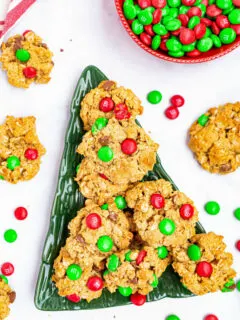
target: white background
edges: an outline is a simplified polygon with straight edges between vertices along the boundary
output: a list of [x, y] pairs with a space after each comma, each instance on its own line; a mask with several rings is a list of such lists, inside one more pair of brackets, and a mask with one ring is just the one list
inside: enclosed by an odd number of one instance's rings
[[[37, 85], [25, 90], [12, 87], [8, 84], [4, 73], [0, 71], [0, 121], [3, 121], [6, 115], [22, 116], [33, 115], [37, 117], [38, 133], [47, 150], [39, 175], [29, 182], [12, 185], [5, 182], [0, 183], [0, 262], [11, 261], [15, 266], [15, 272], [10, 279], [10, 284], [17, 292], [17, 298], [12, 308], [10, 320], [19, 320], [74, 319], [97, 320], [147, 318], [162, 320], [169, 314], [175, 313], [183, 320], [202, 320], [207, 313], [214, 313], [222, 320], [236, 320], [240, 318], [240, 293], [219, 293], [183, 300], [169, 299], [147, 304], [140, 308], [132, 306], [92, 311], [66, 312], [54, 313], [37, 311], [34, 306], [33, 299], [42, 250], [49, 222], [50, 211], [56, 186], [60, 160], [64, 146], [63, 141], [69, 116], [69, 107], [76, 83], [84, 67], [90, 64], [98, 66], [107, 76], [132, 89], [142, 100], [146, 110], [140, 120], [143, 126], [160, 145], [159, 153], [164, 166], [179, 188], [195, 201], [200, 213], [200, 219], [207, 230], [211, 230], [224, 235], [229, 250], [234, 254], [236, 271], [240, 272], [240, 254], [234, 247], [235, 241], [240, 238], [240, 222], [233, 217], [233, 210], [240, 205], [239, 187], [240, 183], [240, 170], [226, 176], [212, 175], [200, 168], [186, 145], [187, 129], [196, 118], [210, 107], [240, 100], [239, 76], [240, 72], [240, 48], [217, 61], [196, 65], [181, 65], [165, 62], [151, 56], [138, 47], [129, 37], [123, 28], [117, 16], [113, 0], [42, 0], [37, 2], [8, 35], [22, 32], [30, 28], [40, 35], [53, 51], [55, 65], [49, 85]], [[181, 93], [187, 101], [181, 111], [180, 117], [174, 121], [166, 119], [163, 112], [168, 105], [171, 95]], [[221, 204], [221, 213], [217, 216], [208, 216], [203, 209], [205, 201], [216, 200]], [[145, 94], [154, 89], [160, 90], [164, 96], [161, 104], [154, 106], [147, 103]], [[7, 228], [16, 228], [19, 237], [16, 243], [10, 245], [4, 241], [2, 235]], [[13, 211], [18, 206], [25, 206], [29, 211], [29, 218], [24, 221], [17, 221], [13, 216]]]

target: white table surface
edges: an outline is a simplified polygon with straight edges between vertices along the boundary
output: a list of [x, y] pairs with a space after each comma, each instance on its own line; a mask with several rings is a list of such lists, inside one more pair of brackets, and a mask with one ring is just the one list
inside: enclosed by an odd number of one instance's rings
[[[96, 65], [110, 78], [115, 79], [121, 84], [133, 89], [142, 100], [146, 109], [141, 119], [142, 125], [160, 145], [159, 154], [167, 171], [181, 190], [194, 199], [200, 212], [200, 219], [207, 230], [223, 234], [229, 250], [234, 254], [236, 270], [240, 279], [240, 254], [234, 247], [235, 241], [240, 238], [240, 223], [233, 216], [233, 210], [240, 205], [239, 188], [240, 170], [227, 176], [212, 175], [200, 168], [186, 145], [186, 137], [187, 129], [196, 118], [210, 107], [240, 99], [239, 83], [240, 65], [240, 48], [218, 60], [208, 63], [196, 65], [181, 65], [168, 63], [155, 58], [141, 50], [129, 37], [123, 28], [116, 13], [113, 0], [43, 0], [39, 0], [8, 35], [22, 32], [26, 29], [31, 29], [41, 35], [54, 53], [55, 65], [51, 82], [47, 85], [32, 86], [28, 91], [11, 87], [6, 80], [5, 74], [0, 71], [0, 121], [3, 121], [6, 115], [22, 116], [33, 115], [37, 117], [37, 127], [40, 138], [47, 150], [39, 174], [31, 181], [14, 185], [0, 182], [0, 264], [10, 260], [15, 266], [15, 272], [10, 279], [10, 285], [17, 291], [17, 299], [13, 306], [9, 320], [82, 319], [88, 320], [131, 319], [145, 319], [149, 316], [153, 319], [164, 320], [168, 314], [175, 313], [183, 320], [202, 320], [207, 313], [214, 313], [222, 320], [240, 320], [240, 293], [219, 293], [181, 300], [169, 299], [147, 304], [140, 308], [132, 306], [91, 311], [67, 312], [41, 312], [36, 309], [33, 302], [34, 293], [43, 245], [48, 227], [50, 211], [56, 186], [60, 160], [63, 149], [63, 141], [69, 116], [69, 107], [76, 83], [84, 67], [90, 64]], [[181, 93], [187, 101], [181, 111], [180, 117], [174, 121], [167, 120], [163, 113], [168, 104], [170, 95]], [[207, 215], [203, 209], [204, 203], [210, 200], [220, 201], [222, 210], [218, 216]], [[159, 89], [163, 95], [163, 100], [160, 105], [154, 106], [146, 102], [146, 94], [153, 89]], [[28, 220], [18, 222], [13, 216], [13, 210], [18, 206], [25, 206], [29, 211]], [[19, 238], [14, 244], [8, 244], [3, 239], [3, 232], [8, 228], [16, 228]]]

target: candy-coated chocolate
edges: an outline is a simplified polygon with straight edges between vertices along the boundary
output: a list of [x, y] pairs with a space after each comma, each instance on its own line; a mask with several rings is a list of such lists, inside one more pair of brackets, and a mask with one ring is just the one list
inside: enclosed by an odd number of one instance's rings
[[181, 0], [167, 0], [167, 2], [168, 6], [172, 8], [176, 8], [180, 6], [181, 4]]
[[166, 320], [179, 320], [181, 319], [177, 316], [173, 314], [168, 316], [167, 316]]
[[240, 292], [240, 282], [239, 280], [236, 284], [236, 287], [239, 292]]
[[80, 165], [82, 164], [79, 163], [76, 168], [76, 172], [77, 174], [80, 168]]
[[133, 33], [137, 34], [135, 35], [139, 35], [144, 31], [144, 27], [143, 24], [140, 23], [139, 20], [134, 20], [132, 24], [132, 29]]
[[66, 298], [67, 299], [72, 302], [75, 303], [81, 302], [80, 301], [81, 299], [78, 295], [74, 294], [70, 294], [72, 295], [67, 295]]
[[127, 207], [127, 203], [125, 198], [123, 196], [119, 195], [120, 196], [116, 196], [114, 200], [115, 203], [118, 209], [123, 210]]
[[182, 4], [186, 6], [194, 6], [192, 5], [196, 4], [196, 0], [182, 0]]
[[161, 9], [157, 8], [159, 9], [156, 9], [153, 13], [153, 24], [156, 24], [160, 22], [162, 17], [162, 13]]
[[109, 146], [105, 146], [101, 147], [98, 151], [98, 157], [101, 161], [106, 162], [108, 162], [112, 160], [114, 156], [114, 154], [112, 150]]
[[163, 17], [168, 15], [170, 10], [169, 6], [167, 5], [163, 8], [162, 9], [162, 15]]
[[169, 107], [165, 110], [165, 114], [168, 119], [172, 120], [176, 119], [179, 115], [179, 111], [178, 108], [174, 107], [175, 106], [171, 106]]
[[157, 248], [158, 257], [161, 259], [165, 259], [167, 257], [169, 253], [168, 252], [168, 248], [167, 250], [166, 246], [161, 246]]
[[236, 35], [240, 35], [240, 24], [234, 24], [236, 25], [231, 25], [231, 27], [236, 33]]
[[186, 55], [189, 57], [193, 57], [192, 58], [200, 56], [202, 54], [199, 50], [195, 49], [193, 51], [189, 52], [188, 51]]
[[188, 28], [193, 29], [194, 29], [195, 26], [199, 24], [201, 20], [200, 21], [200, 17], [196, 16], [194, 16], [190, 18], [188, 24]]
[[125, 255], [125, 259], [126, 261], [131, 262], [132, 261], [131, 256], [132, 252], [130, 249]]
[[152, 193], [150, 200], [152, 206], [156, 209], [162, 209], [164, 207], [165, 203], [164, 197], [160, 194], [157, 193], [153, 194]]
[[223, 288], [221, 290], [223, 293], [228, 292], [232, 292], [236, 287], [236, 285], [234, 279], [230, 279], [227, 283], [225, 283]]
[[109, 97], [106, 97], [102, 99], [101, 100], [99, 104], [99, 109], [104, 112], [109, 112], [113, 110], [115, 105], [113, 100]]
[[179, 13], [178, 18], [181, 22], [181, 25], [185, 27], [187, 26], [189, 21], [189, 17], [185, 14], [180, 14]]
[[103, 278], [101, 278], [97, 276], [93, 276], [89, 278], [87, 282], [87, 286], [89, 290], [94, 291], [98, 291], [102, 289], [104, 285], [104, 283], [102, 279]]
[[155, 288], [157, 287], [159, 282], [157, 277], [155, 273], [153, 276], [154, 278], [153, 282], [151, 284], [152, 287]]
[[24, 155], [26, 159], [31, 160], [36, 160], [38, 157], [38, 151], [37, 149], [29, 148], [25, 151]]
[[234, 210], [234, 215], [236, 219], [240, 221], [240, 208], [238, 208]]
[[87, 215], [86, 220], [86, 224], [89, 229], [94, 230], [95, 230], [101, 227], [102, 223], [101, 217], [96, 213], [91, 213]]
[[15, 209], [14, 214], [16, 219], [19, 220], [25, 220], [27, 218], [28, 214], [28, 212], [26, 208], [22, 207], [19, 207]]
[[66, 271], [66, 274], [69, 279], [73, 281], [77, 280], [81, 277], [82, 273], [82, 270], [80, 266], [76, 264], [73, 264], [69, 265]]
[[3, 176], [1, 174], [0, 176], [0, 180], [5, 180]]
[[220, 211], [220, 206], [217, 202], [213, 201], [210, 201], [206, 203], [204, 209], [205, 207], [206, 212], [211, 215], [217, 215]]
[[216, 35], [219, 35], [220, 31], [220, 29], [216, 23], [217, 22], [213, 22], [211, 28], [212, 32]]
[[230, 23], [227, 16], [223, 15], [219, 15], [218, 17], [217, 15], [216, 22], [217, 26], [221, 29], [227, 28], [230, 27]]
[[206, 18], [201, 18], [200, 22], [201, 20], [201, 23], [203, 23], [208, 27], [210, 27], [212, 25], [212, 21], [210, 19]]
[[166, 43], [166, 45], [169, 51], [174, 51], [172, 52], [176, 51], [176, 52], [181, 50], [182, 49], [182, 45], [179, 40], [175, 39], [168, 39]]
[[196, 261], [200, 260], [201, 256], [201, 251], [200, 247], [194, 244], [193, 244], [189, 246], [187, 252], [188, 256], [192, 261]]
[[205, 52], [209, 51], [212, 47], [213, 46], [213, 42], [211, 38], [209, 37], [205, 37], [207, 38], [203, 38], [198, 41], [197, 45], [197, 49], [201, 52]]
[[30, 54], [27, 50], [23, 49], [17, 49], [15, 53], [16, 58], [20, 61], [23, 62], [27, 62], [30, 58]]
[[204, 277], [209, 278], [211, 275], [213, 271], [213, 268], [211, 264], [205, 261], [201, 261], [203, 262], [199, 262], [196, 267], [196, 272], [200, 277]]
[[178, 19], [175, 18], [171, 20], [166, 23], [165, 26], [168, 31], [173, 31], [178, 30], [181, 26], [181, 21]]
[[144, 26], [144, 29], [146, 33], [152, 37], [155, 35], [154, 31], [153, 30], [153, 26], [151, 25], [147, 25], [149, 26]]
[[200, 17], [202, 16], [202, 12], [200, 8], [198, 7], [192, 7], [188, 10], [187, 14], [189, 17], [190, 18], [196, 16]]
[[197, 41], [198, 40], [204, 37], [204, 36], [206, 32], [206, 25], [204, 23], [200, 23], [194, 27], [194, 30]]
[[7, 158], [7, 168], [13, 171], [15, 168], [19, 167], [21, 163], [20, 160], [17, 156], [9, 156], [11, 157]]
[[122, 103], [118, 104], [117, 104], [114, 109], [115, 118], [118, 120], [129, 119], [131, 116], [130, 111], [129, 113], [128, 108], [126, 104]]
[[2, 275], [0, 275], [0, 277], [4, 282], [4, 283], [8, 284], [8, 280], [6, 276]]
[[102, 179], [107, 180], [109, 180], [107, 176], [105, 174], [99, 173], [99, 175]]
[[137, 11], [135, 6], [133, 5], [128, 4], [124, 4], [123, 9], [125, 17], [129, 20], [135, 19], [137, 15]]
[[109, 257], [109, 260], [107, 266], [108, 270], [112, 272], [116, 271], [120, 263], [120, 261], [117, 255], [113, 254]]
[[4, 234], [4, 238], [6, 242], [11, 243], [15, 242], [17, 239], [17, 233], [16, 231], [12, 229], [9, 229], [5, 231]]
[[98, 249], [102, 252], [108, 252], [112, 250], [113, 245], [113, 241], [109, 236], [105, 235], [100, 237], [99, 238], [97, 242], [97, 245]]
[[212, 314], [208, 314], [210, 315], [205, 316], [204, 320], [218, 320], [218, 317]]
[[216, 3], [217, 7], [223, 10], [228, 9], [231, 7], [232, 7], [232, 0], [216, 0]]
[[157, 25], [156, 23], [153, 27], [153, 31], [157, 34], [161, 36], [164, 35], [166, 35], [168, 32], [164, 25], [163, 25], [159, 23]]
[[162, 94], [158, 91], [156, 90], [152, 90], [154, 91], [149, 92], [147, 96], [148, 103], [149, 101], [152, 104], [157, 104], [161, 102], [162, 98]]
[[144, 258], [147, 256], [147, 252], [145, 250], [141, 250], [138, 255], [136, 259], [136, 264], [139, 265], [142, 261], [143, 263]]
[[180, 33], [179, 40], [180, 38], [180, 42], [184, 45], [187, 45], [192, 43], [195, 42], [196, 38], [195, 39], [195, 34], [193, 30], [186, 28], [184, 28]]
[[130, 300], [134, 305], [139, 306], [143, 305], [146, 301], [146, 295], [144, 295], [137, 293], [135, 293], [130, 296]]
[[135, 140], [133, 139], [128, 138], [124, 140], [121, 144], [121, 149], [123, 153], [127, 155], [131, 155], [137, 151], [137, 144]]
[[131, 287], [123, 287], [119, 286], [118, 289], [119, 292], [122, 296], [127, 297], [131, 295], [132, 294], [132, 290]]
[[240, 0], [234, 0], [232, 1], [234, 6], [236, 7], [240, 7]]
[[151, 6], [152, 3], [151, 0], [139, 0], [137, 1], [139, 6], [143, 9], [147, 8], [147, 7]]
[[159, 35], [155, 35], [152, 40], [152, 42], [151, 46], [153, 50], [157, 50], [159, 48], [161, 41], [161, 37]]
[[[169, 51], [168, 54], [173, 57], [177, 57], [178, 58], [184, 56], [184, 51], [180, 50], [178, 51]], [[169, 110], [166, 109], [165, 114], [168, 118], [168, 116], [167, 115]], [[174, 107], [168, 107], [171, 108], [176, 108]], [[172, 117], [171, 119], [173, 119]]]
[[238, 240], [235, 245], [238, 251], [240, 251], [240, 240]]
[[165, 7], [167, 3], [167, 1], [165, 0], [152, 0], [152, 5], [156, 8], [160, 8], [161, 9]]
[[145, 9], [145, 10], [140, 11], [138, 15], [138, 21], [143, 25], [150, 25], [153, 21], [153, 16], [151, 12], [149, 10]]
[[169, 16], [174, 17], [172, 18], [177, 18], [178, 16], [179, 11], [178, 8], [170, 8], [169, 12]]
[[108, 123], [108, 119], [103, 117], [101, 117], [97, 119], [92, 126], [91, 130], [93, 135], [97, 134], [99, 130], [103, 129]]
[[180, 5], [179, 12], [181, 14], [187, 14], [187, 13], [191, 7], [183, 5], [181, 7]]
[[175, 232], [176, 226], [173, 220], [166, 218], [164, 218], [159, 224], [159, 229], [161, 233], [168, 236], [168, 235], [172, 235]]
[[173, 106], [179, 108], [177, 107], [182, 107], [184, 105], [185, 101], [185, 99], [180, 95], [175, 95], [171, 97], [170, 101]]
[[201, 126], [205, 126], [207, 123], [209, 119], [209, 116], [208, 116], [204, 114], [202, 115], [198, 118], [198, 122]]
[[225, 44], [229, 44], [235, 41], [236, 37], [236, 31], [231, 28], [224, 28], [226, 29], [222, 29], [219, 35], [219, 37], [222, 43]]
[[150, 46], [152, 42], [152, 39], [150, 35], [144, 32], [140, 34], [140, 39], [145, 45]]
[[213, 45], [218, 48], [220, 48], [222, 45], [221, 41], [218, 36], [213, 34], [213, 35], [210, 36], [213, 42]]
[[25, 37], [27, 33], [32, 32], [32, 30], [25, 30], [22, 35]]
[[13, 264], [9, 263], [10, 262], [6, 262], [4, 263], [3, 263], [1, 267], [1, 271], [4, 276], [11, 276], [14, 272], [14, 268]]
[[109, 205], [106, 203], [102, 205], [101, 208], [103, 210], [108, 210]]
[[221, 14], [222, 12], [223, 11], [214, 4], [213, 4], [209, 6], [208, 7], [206, 11], [207, 15], [212, 18], [214, 18]]
[[180, 215], [182, 219], [187, 220], [191, 219], [193, 217], [194, 213], [194, 209], [192, 205], [188, 204], [183, 204], [180, 209]]

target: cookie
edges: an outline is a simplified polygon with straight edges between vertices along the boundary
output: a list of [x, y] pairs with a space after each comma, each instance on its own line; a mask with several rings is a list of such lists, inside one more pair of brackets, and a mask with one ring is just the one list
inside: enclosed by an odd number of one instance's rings
[[233, 258], [232, 254], [225, 251], [226, 247], [225, 243], [223, 241], [223, 237], [212, 232], [205, 234], [199, 234], [194, 236], [182, 246], [174, 248], [172, 252], [173, 258], [173, 269], [180, 275], [182, 283], [193, 293], [196, 295], [202, 295], [211, 292], [215, 292], [222, 289], [229, 280], [235, 277], [236, 273], [231, 267], [233, 263]]
[[240, 124], [239, 120], [240, 114], [240, 103], [238, 102], [233, 104], [229, 103], [217, 108], [211, 108], [192, 125], [189, 131], [190, 138], [189, 141], [189, 147], [193, 152], [200, 165], [206, 170], [212, 173], [227, 174], [236, 170], [240, 164]]
[[0, 278], [0, 320], [2, 320], [6, 318], [9, 314], [10, 311], [9, 306], [12, 302], [13, 303], [16, 297], [16, 293], [13, 291], [11, 289], [8, 284], [7, 285], [1, 277]]
[[8, 82], [12, 85], [16, 87], [23, 88], [28, 88], [32, 82], [43, 84], [50, 82], [50, 74], [54, 64], [52, 60], [53, 53], [48, 49], [46, 44], [42, 42], [42, 39], [32, 31], [24, 32], [24, 35], [16, 35], [8, 39], [6, 43], [2, 43], [1, 48], [2, 54], [0, 58], [0, 62], [2, 63], [2, 69], [7, 72]]
[[102, 81], [97, 88], [91, 90], [84, 98], [81, 104], [80, 116], [81, 116], [84, 126], [84, 130], [90, 130], [93, 125], [98, 118], [103, 117], [109, 119], [114, 117], [120, 121], [123, 121], [130, 118], [133, 119], [138, 115], [142, 114], [144, 108], [141, 106], [141, 102], [133, 92], [129, 89], [122, 87], [117, 87], [116, 82], [108, 80], [106, 81]]
[[[106, 125], [96, 133], [89, 132], [85, 134], [82, 142], [78, 147], [77, 152], [83, 155], [89, 162], [88, 166], [91, 168], [91, 172], [102, 174], [110, 181], [115, 184], [130, 184], [142, 179], [147, 172], [152, 169], [156, 161], [156, 153], [159, 145], [153, 141], [145, 132], [143, 129], [136, 125], [134, 121], [125, 121], [124, 123], [120, 123], [115, 119], [110, 119]], [[80, 185], [82, 181], [77, 178]], [[81, 171], [81, 166], [79, 171]]]
[[150, 246], [156, 247], [160, 246], [175, 247], [183, 244], [195, 234], [195, 226], [198, 219], [198, 212], [194, 205], [193, 201], [188, 198], [185, 194], [179, 191], [173, 191], [171, 183], [162, 179], [155, 181], [140, 182], [125, 194], [128, 206], [134, 209], [134, 214], [133, 218], [136, 225], [136, 228], [143, 241], [144, 241]]
[[38, 172], [40, 168], [41, 158], [45, 153], [45, 149], [40, 142], [36, 133], [36, 128], [35, 124], [36, 120], [35, 117], [31, 116], [23, 118], [15, 118], [12, 116], [8, 116], [5, 123], [0, 126], [0, 178], [14, 184], [20, 181], [24, 181], [32, 179]]

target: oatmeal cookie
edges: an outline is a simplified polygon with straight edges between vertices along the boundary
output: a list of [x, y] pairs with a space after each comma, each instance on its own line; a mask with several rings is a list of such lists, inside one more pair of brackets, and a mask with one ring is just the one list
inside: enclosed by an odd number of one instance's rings
[[13, 303], [15, 299], [16, 295], [17, 294], [13, 291], [11, 289], [8, 284], [7, 285], [1, 277], [0, 278], [0, 320], [2, 320], [6, 318], [9, 314], [10, 310], [9, 308], [9, 304]]
[[15, 118], [12, 116], [8, 116], [5, 123], [0, 126], [0, 178], [14, 184], [18, 182], [32, 179], [38, 172], [40, 168], [41, 156], [45, 154], [45, 148], [41, 144], [36, 133], [35, 117], [31, 116], [23, 118]]
[[[134, 121], [125, 121], [124, 123], [120, 123], [115, 119], [110, 119], [106, 125], [95, 134], [91, 132], [86, 133], [81, 144], [78, 147], [77, 152], [85, 156], [93, 172], [102, 174], [114, 184], [130, 184], [142, 179], [145, 174], [150, 170], [152, 170], [156, 160], [156, 153], [159, 145], [153, 141], [145, 132], [143, 129], [136, 125]], [[81, 174], [81, 166], [78, 174]], [[81, 186], [81, 180], [77, 179]]]
[[172, 252], [173, 258], [173, 269], [180, 275], [182, 283], [192, 292], [197, 295], [202, 295], [211, 292], [221, 290], [226, 282], [235, 277], [236, 273], [231, 267], [233, 263], [233, 258], [231, 253], [225, 252], [226, 246], [223, 241], [223, 237], [212, 232], [205, 234], [199, 234], [192, 237], [187, 243], [182, 246], [174, 248]]
[[133, 188], [126, 193], [126, 199], [129, 207], [134, 209], [134, 220], [138, 232], [142, 239], [149, 245], [154, 247], [163, 246], [172, 247], [182, 245], [191, 237], [195, 234], [195, 226], [198, 219], [198, 212], [193, 203], [185, 194], [179, 191], [173, 191], [172, 187], [170, 182], [160, 179], [161, 180], [154, 181], [140, 182]]
[[53, 53], [48, 49], [46, 44], [41, 41], [43, 40], [32, 31], [26, 32], [22, 35], [16, 35], [8, 39], [6, 43], [2, 43], [1, 48], [2, 54], [0, 58], [0, 62], [2, 63], [2, 69], [6, 71], [9, 83], [16, 87], [24, 88], [28, 88], [32, 82], [44, 84], [50, 82], [50, 73], [52, 69], [54, 64], [52, 60]]
[[90, 130], [93, 125], [98, 118], [103, 117], [109, 119], [114, 117], [119, 120], [123, 120], [131, 118], [134, 119], [138, 115], [142, 114], [144, 108], [141, 106], [141, 102], [133, 92], [129, 89], [122, 87], [117, 87], [116, 82], [108, 80], [101, 82], [97, 88], [91, 90], [84, 98], [81, 105], [80, 115], [83, 121], [85, 131], [86, 130]]
[[124, 250], [111, 255], [108, 259], [106, 265], [108, 269], [104, 274], [105, 285], [108, 290], [112, 293], [118, 289], [120, 293], [126, 296], [136, 292], [146, 295], [154, 289], [158, 284], [158, 279], [162, 274], [170, 263], [171, 259], [169, 255], [163, 259], [159, 257], [157, 249], [151, 247], [145, 246], [140, 250], [135, 249], [131, 250]]
[[229, 103], [217, 108], [211, 108], [192, 125], [189, 131], [190, 138], [189, 142], [189, 146], [198, 161], [202, 167], [212, 173], [225, 174], [235, 171], [239, 167], [240, 163], [240, 103], [238, 102], [234, 104]]

